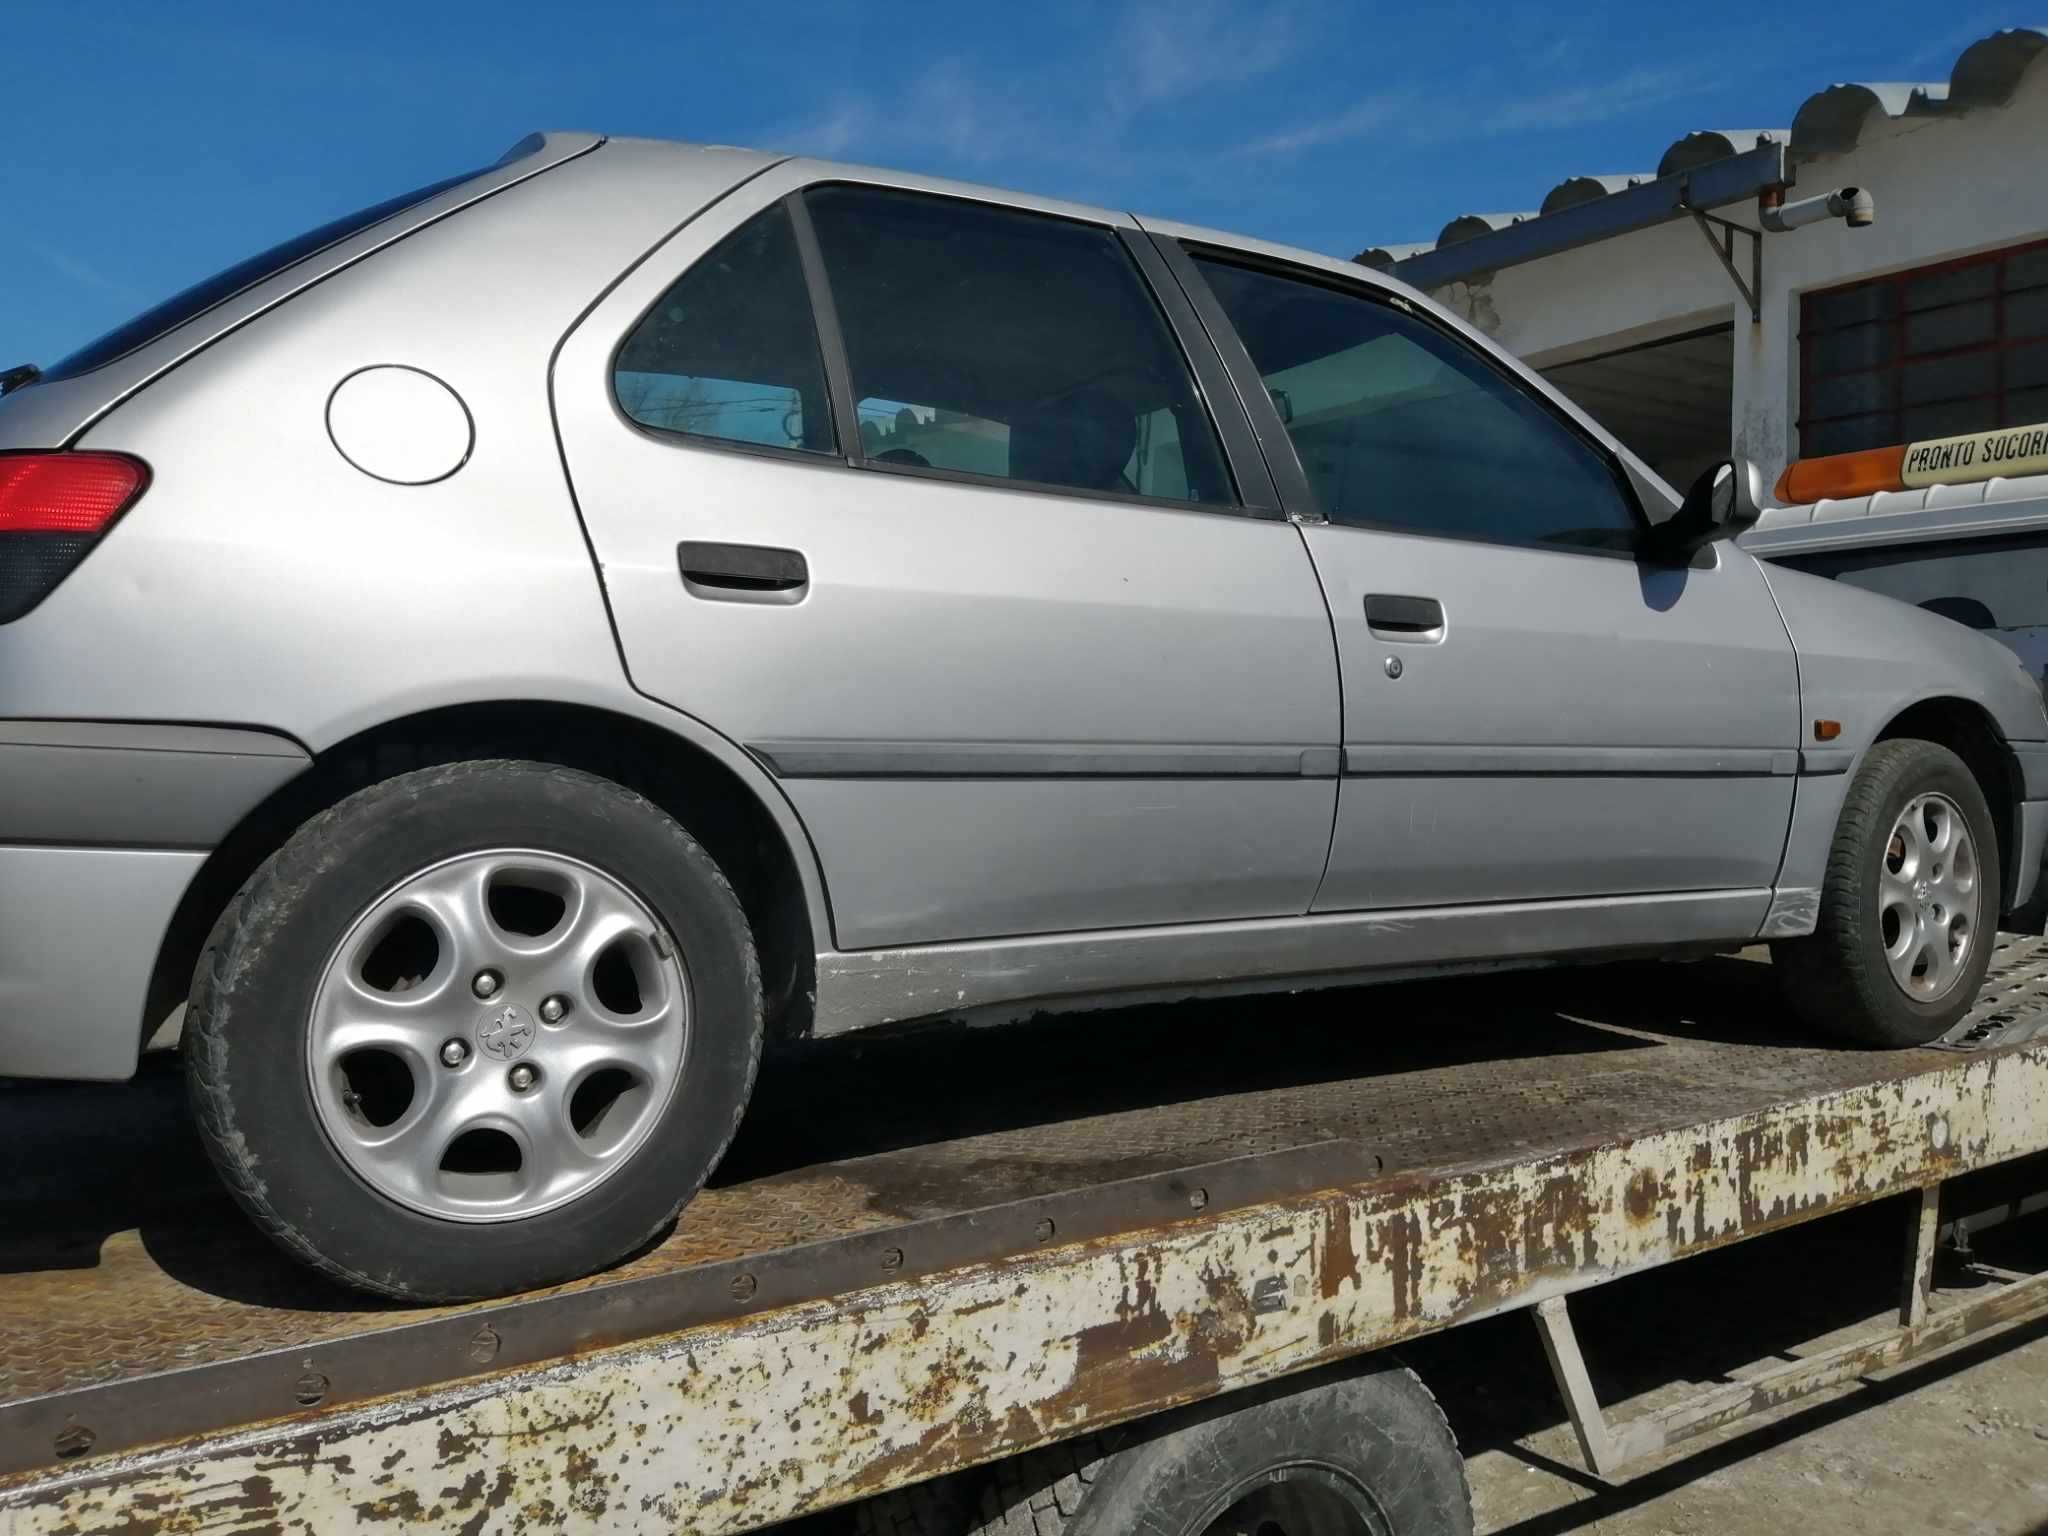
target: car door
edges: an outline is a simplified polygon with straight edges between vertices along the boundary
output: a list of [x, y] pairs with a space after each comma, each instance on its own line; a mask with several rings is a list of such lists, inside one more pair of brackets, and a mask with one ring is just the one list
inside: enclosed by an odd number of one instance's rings
[[[1230, 391], [1212, 351], [1191, 363], [1159, 301], [1187, 302], [1112, 225], [1052, 208], [997, 205], [893, 183], [809, 183], [822, 172], [794, 163], [756, 179], [667, 243], [605, 299], [565, 344], [553, 383], [567, 460], [635, 686], [723, 731], [773, 771], [808, 830], [826, 879], [839, 948], [1304, 913], [1319, 881], [1334, 813], [1338, 715], [1335, 659], [1313, 564], [1277, 507], [1254, 450], [1232, 472], [1207, 396]], [[1250, 441], [1240, 406], [1223, 429]]]
[[1755, 562], [1727, 544], [1682, 569], [1635, 558], [1644, 516], [1611, 450], [1508, 364], [1397, 294], [1217, 252], [1175, 255], [1201, 301], [1226, 315], [1274, 410], [1265, 435], [1293, 461], [1275, 479], [1304, 503], [1303, 533], [1322, 580], [1338, 637], [1344, 698], [1344, 775], [1330, 868], [1314, 906], [1324, 911], [1763, 889], [1774, 883], [1787, 832], [1799, 743], [1797, 672], [1791, 644]]

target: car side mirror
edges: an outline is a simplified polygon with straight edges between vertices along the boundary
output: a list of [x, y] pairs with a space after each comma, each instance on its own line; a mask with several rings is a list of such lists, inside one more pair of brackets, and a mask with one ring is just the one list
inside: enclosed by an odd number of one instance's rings
[[1759, 473], [1754, 463], [1739, 456], [1712, 466], [1695, 480], [1674, 516], [1651, 528], [1650, 551], [1662, 558], [1687, 559], [1709, 543], [1738, 536], [1757, 522], [1763, 509]]

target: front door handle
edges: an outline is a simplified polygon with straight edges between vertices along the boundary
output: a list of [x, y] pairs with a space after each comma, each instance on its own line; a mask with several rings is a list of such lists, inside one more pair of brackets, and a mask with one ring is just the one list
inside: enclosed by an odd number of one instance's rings
[[795, 550], [759, 545], [687, 541], [678, 545], [678, 559], [684, 585], [693, 595], [715, 600], [789, 601], [801, 594], [808, 584], [808, 567], [804, 556]]
[[1369, 630], [1377, 638], [1398, 643], [1435, 643], [1442, 640], [1445, 632], [1445, 616], [1441, 603], [1434, 598], [1392, 594], [1368, 594], [1364, 600], [1364, 611]]

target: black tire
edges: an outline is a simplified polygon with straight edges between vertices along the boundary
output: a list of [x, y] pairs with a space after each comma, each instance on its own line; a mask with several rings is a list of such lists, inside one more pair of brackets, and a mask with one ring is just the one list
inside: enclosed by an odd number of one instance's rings
[[1343, 1531], [1372, 1532], [1377, 1536], [1469, 1536], [1475, 1525], [1463, 1459], [1435, 1399], [1413, 1373], [1397, 1365], [1275, 1382], [1096, 1437], [1078, 1438], [996, 1465], [984, 1492], [973, 1536], [1122, 1536], [1141, 1529], [1153, 1536], [1199, 1536], [1243, 1499], [1255, 1496], [1295, 1501], [1301, 1518], [1275, 1520], [1291, 1536], [1334, 1536]]
[[[1800, 1018], [1814, 1029], [1864, 1044], [1890, 1048], [1914, 1047], [1940, 1037], [1963, 1017], [1974, 1002], [1992, 958], [2003, 886], [1995, 826], [1980, 785], [1962, 760], [1944, 746], [1922, 740], [1898, 739], [1877, 743], [1867, 753], [1844, 799], [1822, 886], [1816, 932], [1806, 937], [1773, 943], [1772, 955], [1785, 995]], [[1912, 797], [1930, 791], [1940, 791], [1962, 811], [1977, 854], [1979, 906], [1975, 939], [1958, 982], [1944, 997], [1928, 1003], [1911, 997], [1895, 982], [1886, 963], [1876, 899], [1880, 871], [1894, 823]]]
[[954, 1473], [869, 1498], [852, 1506], [855, 1536], [964, 1536], [972, 1524], [975, 1505], [973, 1472]]
[[[411, 1301], [449, 1301], [510, 1293], [575, 1278], [620, 1260], [660, 1232], [709, 1176], [730, 1140], [751, 1090], [762, 1043], [762, 993], [755, 947], [740, 907], [719, 867], [675, 820], [638, 794], [582, 771], [532, 762], [474, 761], [424, 768], [364, 789], [310, 820], [248, 880], [216, 925], [197, 967], [183, 1038], [190, 1095], [203, 1142], [231, 1192], [261, 1229], [299, 1260], [351, 1286]], [[630, 886], [661, 920], [687, 960], [693, 1021], [680, 1083], [632, 1161], [570, 1204], [521, 1220], [485, 1223], [440, 1220], [393, 1202], [359, 1178], [337, 1152], [317, 1117], [307, 1066], [307, 1020], [326, 959], [342, 934], [383, 892], [436, 861], [495, 846], [523, 846], [583, 860]]]

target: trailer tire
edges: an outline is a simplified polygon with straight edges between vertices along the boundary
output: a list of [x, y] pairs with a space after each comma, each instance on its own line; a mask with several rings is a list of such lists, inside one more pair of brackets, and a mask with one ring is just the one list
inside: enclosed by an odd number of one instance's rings
[[[1938, 1038], [1965, 1015], [1974, 1002], [1990, 964], [1999, 917], [2002, 873], [1993, 819], [1982, 790], [1969, 768], [1950, 749], [1924, 740], [1900, 738], [1880, 742], [1869, 749], [1845, 797], [1822, 884], [1816, 930], [1811, 935], [1772, 944], [1773, 963], [1788, 1002], [1810, 1028], [1865, 1044], [1890, 1048], [1914, 1047]], [[1880, 880], [1894, 853], [1893, 840], [1910, 804], [1929, 799], [1942, 803], [1944, 818], [1957, 812], [1974, 854], [1976, 912], [1962, 964], [1943, 990], [1924, 999], [1910, 994], [1888, 960]]]
[[1142, 1528], [1150, 1536], [1202, 1536], [1234, 1509], [1244, 1520], [1225, 1529], [1277, 1529], [1286, 1536], [1471, 1536], [1475, 1524], [1463, 1459], [1437, 1402], [1413, 1371], [1385, 1366], [1284, 1379], [1099, 1435], [1063, 1442], [997, 1465], [983, 1493], [972, 1536], [1120, 1536]]

